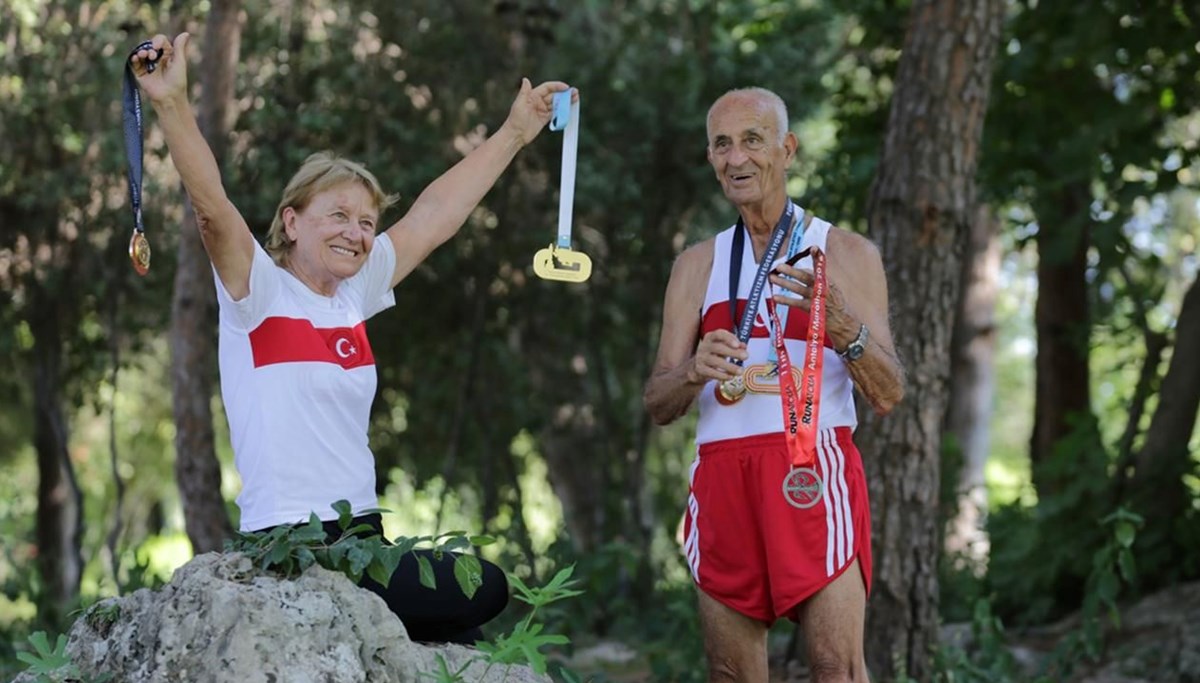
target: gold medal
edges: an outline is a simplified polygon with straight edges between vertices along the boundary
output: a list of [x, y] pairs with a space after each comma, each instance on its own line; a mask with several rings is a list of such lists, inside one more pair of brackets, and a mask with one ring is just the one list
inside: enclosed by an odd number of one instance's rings
[[746, 386], [743, 374], [736, 377], [719, 383], [714, 391], [717, 401], [723, 405], [730, 405], [742, 399], [746, 392]]
[[535, 255], [533, 263], [535, 274], [544, 279], [577, 283], [586, 281], [589, 277], [592, 269], [592, 264], [590, 258], [582, 252], [573, 250], [568, 247], [559, 247], [552, 243], [549, 247], [539, 250]]
[[129, 245], [129, 254], [135, 271], [140, 275], [144, 276], [149, 270], [151, 254], [151, 249], [148, 241], [143, 232], [135, 230], [132, 235]]

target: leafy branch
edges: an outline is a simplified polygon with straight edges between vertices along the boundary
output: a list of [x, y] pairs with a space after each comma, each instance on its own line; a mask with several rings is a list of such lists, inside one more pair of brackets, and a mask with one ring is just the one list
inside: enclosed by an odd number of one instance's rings
[[[291, 579], [315, 564], [344, 574], [357, 584], [364, 574], [382, 585], [387, 585], [404, 555], [417, 549], [429, 549], [438, 561], [446, 553], [454, 553], [453, 573], [460, 588], [468, 598], [472, 598], [482, 584], [482, 565], [476, 556], [461, 551], [494, 543], [496, 539], [485, 535], [472, 535], [457, 530], [434, 535], [406, 537], [398, 536], [390, 544], [368, 524], [353, 524], [354, 514], [348, 500], [339, 500], [331, 506], [338, 513], [337, 526], [340, 534], [331, 541], [320, 518], [313, 512], [305, 525], [279, 526], [264, 532], [239, 533], [226, 543], [225, 551], [245, 553], [256, 567]], [[431, 589], [437, 588], [434, 572], [428, 556], [416, 554], [420, 584]], [[379, 509], [371, 509], [358, 514], [374, 514], [388, 511]]]
[[577, 582], [570, 579], [575, 567], [571, 565], [561, 570], [542, 588], [531, 588], [515, 575], [509, 574], [508, 579], [515, 589], [517, 599], [532, 606], [527, 616], [510, 633], [497, 639], [496, 643], [478, 643], [477, 648], [487, 655], [489, 667], [496, 664], [510, 665], [516, 663], [527, 663], [537, 674], [546, 674], [547, 662], [541, 648], [550, 645], [566, 645], [571, 641], [564, 635], [543, 633], [544, 624], [532, 622], [540, 608], [557, 601], [582, 595], [582, 591], [572, 588]]

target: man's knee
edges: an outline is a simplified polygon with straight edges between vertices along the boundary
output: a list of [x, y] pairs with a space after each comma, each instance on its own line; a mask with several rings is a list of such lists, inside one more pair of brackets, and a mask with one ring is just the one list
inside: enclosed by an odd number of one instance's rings
[[812, 683], [862, 683], [867, 680], [865, 674], [860, 665], [848, 657], [839, 656], [835, 654], [818, 654], [810, 656], [809, 668]]
[[707, 658], [709, 670], [709, 675], [708, 679], [710, 683], [727, 681], [741, 683], [750, 683], [755, 682], [758, 675], [758, 667], [751, 663], [736, 657], [710, 653]]

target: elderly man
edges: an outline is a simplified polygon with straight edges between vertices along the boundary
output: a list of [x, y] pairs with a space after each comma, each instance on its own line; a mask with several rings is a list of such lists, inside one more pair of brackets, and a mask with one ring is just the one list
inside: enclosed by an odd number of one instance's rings
[[737, 224], [680, 254], [666, 291], [658, 356], [643, 398], [656, 423], [667, 424], [685, 414], [698, 397], [697, 456], [692, 468], [685, 520], [685, 554], [697, 587], [710, 681], [767, 681], [767, 630], [778, 617], [793, 619], [803, 628], [814, 682], [867, 681], [863, 649], [865, 604], [871, 577], [869, 506], [862, 460], [851, 438], [856, 422], [854, 388], [881, 414], [887, 413], [903, 396], [903, 370], [896, 356], [888, 324], [888, 288], [877, 248], [864, 237], [832, 226], [789, 200], [785, 175], [799, 144], [789, 128], [785, 103], [775, 94], [759, 87], [727, 92], [710, 107], [707, 123], [707, 156], [726, 197], [740, 213]]

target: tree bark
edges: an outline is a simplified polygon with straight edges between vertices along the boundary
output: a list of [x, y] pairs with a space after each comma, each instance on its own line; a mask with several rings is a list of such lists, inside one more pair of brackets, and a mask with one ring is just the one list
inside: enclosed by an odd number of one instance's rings
[[[176, 476], [180, 491], [187, 533], [196, 553], [219, 550], [230, 533], [231, 526], [221, 493], [220, 466], [215, 454], [211, 402], [213, 396], [215, 319], [212, 270], [200, 238], [190, 200], [186, 205], [178, 252], [178, 263], [174, 286], [171, 327], [173, 404], [176, 427]], [[230, 124], [229, 117], [240, 38], [240, 0], [214, 0], [207, 25], [199, 74], [202, 93], [198, 118], [200, 127], [220, 166], [224, 156]]]
[[990, 422], [994, 392], [995, 308], [1000, 262], [999, 223], [990, 206], [981, 204], [975, 216], [963, 261], [963, 289], [952, 339], [951, 379], [950, 396], [946, 422], [946, 435], [955, 441], [957, 454], [953, 514], [946, 528], [945, 550], [954, 559], [979, 575], [984, 570], [990, 546], [985, 526], [987, 507], [985, 469], [990, 448]]
[[40, 303], [31, 308], [38, 312], [30, 322], [35, 341], [33, 348], [34, 357], [35, 441], [39, 473], [37, 513], [36, 518], [37, 562], [44, 586], [38, 615], [46, 624], [62, 624], [78, 599], [83, 566], [81, 539], [83, 524], [83, 503], [69, 454], [69, 433], [61, 402], [63, 390], [62, 363], [64, 347], [59, 309], [53, 296], [38, 283], [29, 283]]
[[1175, 524], [1182, 520], [1191, 500], [1184, 476], [1193, 466], [1189, 444], [1195, 430], [1200, 406], [1200, 361], [1194, 351], [1200, 347], [1200, 278], [1196, 278], [1185, 297], [1175, 326], [1175, 341], [1171, 358], [1158, 395], [1159, 400], [1143, 445], [1136, 458], [1136, 472], [1131, 486], [1136, 510], [1146, 517], [1146, 532], [1137, 538], [1139, 564], [1151, 567], [1170, 566], [1170, 558], [1180, 557], [1180, 541], [1174, 531]]
[[1031, 445], [1032, 479], [1040, 499], [1061, 491], [1068, 477], [1079, 474], [1067, 471], [1064, 464], [1051, 463], [1055, 445], [1092, 421], [1085, 419], [1091, 415], [1089, 367], [1090, 310], [1086, 274], [1090, 231], [1088, 214], [1091, 195], [1085, 180], [1065, 187], [1037, 208], [1039, 227], [1037, 238], [1039, 261], [1037, 268], [1038, 293], [1035, 311], [1037, 346], [1035, 393], [1035, 415]]
[[867, 622], [867, 662], [876, 680], [890, 678], [898, 664], [908, 676], [922, 681], [932, 678], [931, 653], [937, 639], [938, 617], [937, 563], [939, 552], [938, 506], [941, 434], [947, 405], [953, 319], [958, 304], [963, 254], [973, 215], [978, 153], [1004, 8], [1002, 0], [919, 0], [914, 3], [898, 71], [883, 150], [867, 208], [871, 236], [878, 242], [889, 278], [896, 349], [908, 372], [907, 398], [887, 418], [865, 415], [861, 443], [867, 465], [874, 523], [875, 579]]

